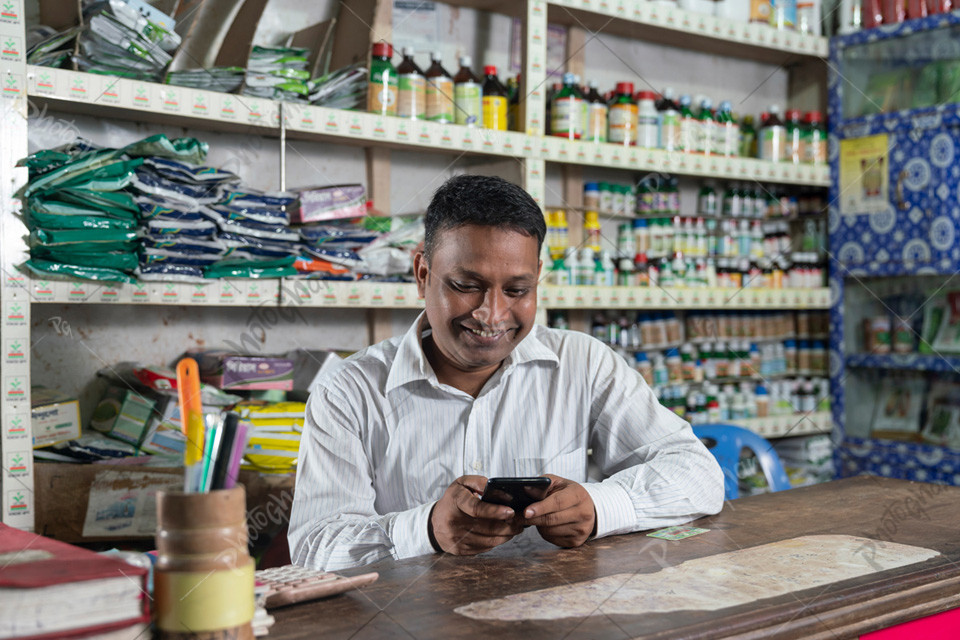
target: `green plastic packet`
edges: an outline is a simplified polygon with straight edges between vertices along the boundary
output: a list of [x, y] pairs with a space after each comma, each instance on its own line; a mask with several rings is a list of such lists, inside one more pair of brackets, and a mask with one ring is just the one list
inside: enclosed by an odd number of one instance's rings
[[74, 159], [71, 154], [53, 149], [44, 149], [19, 160], [16, 165], [18, 167], [27, 167], [30, 180], [62, 166], [70, 162]]
[[40, 246], [31, 249], [31, 257], [61, 263], [85, 267], [103, 268], [114, 269], [131, 273], [139, 264], [138, 256], [135, 252], [99, 251], [76, 251], [72, 249], [55, 248]]
[[[53, 220], [60, 218], [74, 217], [79, 219], [88, 218], [105, 218], [118, 222], [126, 223], [135, 226], [138, 219], [135, 213], [126, 209], [112, 208], [108, 211], [83, 204], [62, 201], [42, 196], [35, 196], [28, 199], [25, 210], [39, 221], [46, 218]], [[65, 227], [60, 227], [41, 223], [36, 226], [52, 228], [84, 228], [71, 226]], [[102, 193], [112, 194], [116, 192], [88, 192], [97, 194]], [[63, 192], [50, 194], [56, 196]]]
[[135, 158], [128, 160], [119, 160], [97, 166], [86, 168], [73, 174], [66, 175], [46, 187], [43, 192], [64, 188], [80, 188], [98, 191], [117, 191], [123, 189], [130, 184], [137, 167], [143, 164], [143, 158]]
[[79, 229], [112, 229], [133, 230], [137, 228], [137, 221], [112, 218], [95, 214], [97, 212], [76, 210], [68, 214], [51, 213], [28, 205], [23, 218], [26, 225], [31, 229], [41, 228], [56, 230]]
[[96, 250], [101, 247], [105, 250], [109, 250], [106, 245], [118, 245], [118, 249], [123, 250], [127, 247], [134, 247], [139, 234], [135, 231], [120, 229], [72, 229], [60, 230], [36, 229], [30, 232], [29, 246], [55, 246], [85, 244], [92, 245], [92, 249]]
[[103, 268], [88, 267], [52, 262], [46, 260], [31, 258], [23, 264], [30, 271], [42, 277], [57, 276], [66, 279], [79, 279], [131, 283], [135, 283], [136, 279], [130, 275], [118, 270]]
[[45, 173], [29, 182], [17, 192], [18, 197], [25, 198], [36, 192], [47, 190], [56, 184], [65, 181], [77, 173], [112, 162], [117, 156], [119, 152], [115, 149], [98, 149], [80, 154], [71, 161]]
[[938, 90], [940, 83], [941, 65], [938, 63], [930, 63], [919, 69], [911, 101], [910, 108], [914, 109], [928, 107], [937, 104], [938, 96]]
[[243, 259], [236, 259], [222, 260], [203, 269], [205, 278], [223, 278], [227, 277], [240, 278], [276, 278], [297, 275], [297, 271], [293, 266], [297, 256], [289, 256], [270, 260], [254, 261]]
[[137, 220], [140, 210], [134, 197], [129, 193], [122, 191], [97, 191], [75, 188], [65, 188], [45, 196], [48, 202], [52, 200], [94, 209], [108, 216], [122, 219]]
[[171, 140], [164, 134], [157, 134], [123, 147], [122, 152], [131, 157], [148, 157], [153, 156], [174, 159], [200, 165], [206, 157], [208, 150], [208, 144], [191, 137], [184, 137]]

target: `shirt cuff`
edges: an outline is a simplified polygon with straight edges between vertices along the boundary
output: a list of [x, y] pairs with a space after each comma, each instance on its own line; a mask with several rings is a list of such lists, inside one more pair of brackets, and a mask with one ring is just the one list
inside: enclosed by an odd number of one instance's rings
[[399, 559], [434, 553], [434, 549], [430, 543], [428, 533], [428, 525], [429, 515], [434, 503], [430, 503], [397, 513], [393, 520], [391, 536], [394, 545], [395, 557]]
[[602, 537], [610, 535], [633, 532], [636, 524], [636, 513], [631, 499], [627, 491], [615, 482], [606, 481], [598, 483], [583, 483], [582, 485], [593, 501], [596, 513], [596, 537]]

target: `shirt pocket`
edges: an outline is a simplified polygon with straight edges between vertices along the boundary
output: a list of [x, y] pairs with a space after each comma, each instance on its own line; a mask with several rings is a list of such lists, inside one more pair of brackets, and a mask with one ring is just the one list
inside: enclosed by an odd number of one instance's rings
[[552, 457], [524, 458], [514, 458], [514, 464], [516, 476], [540, 476], [547, 473], [555, 475], [565, 479], [580, 483], [586, 481], [587, 463], [586, 448], [578, 448], [572, 451]]

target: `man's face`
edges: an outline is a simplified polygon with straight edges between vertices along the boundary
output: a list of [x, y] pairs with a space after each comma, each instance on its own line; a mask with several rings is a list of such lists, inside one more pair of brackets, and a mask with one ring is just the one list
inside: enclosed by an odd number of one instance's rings
[[414, 269], [420, 297], [424, 298], [434, 344], [445, 364], [463, 372], [479, 372], [489, 368], [495, 370], [532, 328], [536, 311], [538, 278], [540, 267], [536, 237], [490, 226], [464, 225], [439, 233], [429, 267], [422, 254], [416, 254]]

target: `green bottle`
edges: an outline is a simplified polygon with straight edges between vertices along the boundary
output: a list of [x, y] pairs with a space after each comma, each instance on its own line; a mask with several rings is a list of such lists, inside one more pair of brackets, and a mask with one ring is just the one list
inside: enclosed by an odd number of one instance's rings
[[681, 95], [680, 100], [680, 145], [678, 150], [690, 153], [697, 151], [698, 137], [698, 133], [700, 129], [699, 122], [696, 117], [691, 108], [691, 99], [689, 95]]
[[742, 157], [757, 158], [757, 134], [755, 129], [753, 116], [747, 115], [744, 119], [740, 129], [740, 144], [739, 155]]
[[695, 152], [707, 155], [716, 154], [715, 143], [716, 139], [715, 130], [717, 128], [712, 111], [712, 101], [706, 97], [701, 103], [701, 107], [697, 117], [698, 125], [696, 132], [696, 143]]
[[378, 42], [373, 45], [367, 97], [367, 111], [383, 115], [396, 115], [398, 102], [398, 85], [399, 77], [397, 72], [390, 60], [393, 54], [392, 45], [384, 42]]

